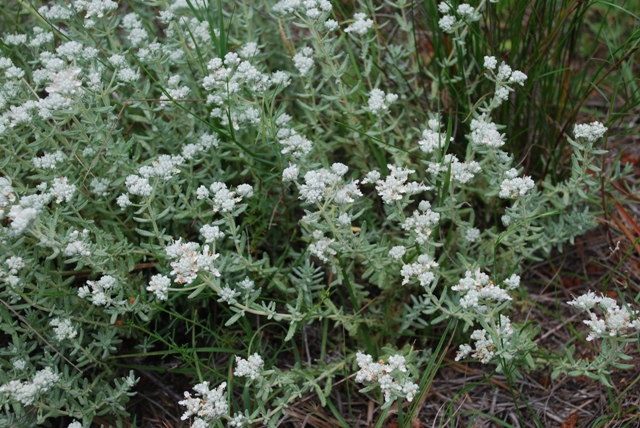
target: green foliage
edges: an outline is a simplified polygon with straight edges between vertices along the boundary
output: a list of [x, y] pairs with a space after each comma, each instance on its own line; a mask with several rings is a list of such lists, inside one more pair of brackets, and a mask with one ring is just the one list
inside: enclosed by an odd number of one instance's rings
[[[574, 347], [552, 360], [534, 344], [539, 328], [511, 311], [512, 304], [528, 302], [528, 284], [520, 284], [523, 269], [591, 229], [602, 210], [597, 194], [631, 173], [630, 167], [605, 165], [607, 127], [617, 130], [637, 104], [638, 94], [632, 66], [639, 34], [608, 27], [602, 15], [615, 9], [621, 16], [632, 12], [603, 2], [535, 1], [474, 2], [471, 9], [438, 6], [434, 1], [304, 5], [285, 1], [160, 1], [44, 3], [19, 0], [4, 8], [0, 20], [6, 30], [0, 46], [0, 287], [0, 382], [1, 424], [26, 427], [62, 418], [70, 427], [89, 426], [95, 415], [119, 425], [129, 416], [125, 406], [138, 380], [134, 369], [147, 370], [169, 355], [181, 362], [177, 372], [197, 384], [181, 403], [196, 426], [276, 425], [288, 405], [311, 393], [341, 421], [331, 399], [337, 378], [346, 379], [359, 368], [356, 379], [386, 412], [396, 400], [415, 400], [400, 420], [410, 424], [450, 345], [458, 349], [457, 358], [491, 364], [510, 379], [549, 363], [554, 374], [584, 375], [610, 386], [610, 370], [628, 368], [625, 344], [638, 341], [630, 332], [639, 327], [633, 303], [618, 309], [626, 328], [591, 323], [591, 334], [602, 340], [593, 362], [574, 358]], [[624, 97], [622, 108], [610, 100], [600, 112], [586, 105], [593, 88], [610, 98]], [[609, 40], [608, 65], [593, 66], [600, 38]], [[585, 113], [604, 121], [576, 126]], [[349, 394], [360, 387], [351, 379], [342, 386]]]

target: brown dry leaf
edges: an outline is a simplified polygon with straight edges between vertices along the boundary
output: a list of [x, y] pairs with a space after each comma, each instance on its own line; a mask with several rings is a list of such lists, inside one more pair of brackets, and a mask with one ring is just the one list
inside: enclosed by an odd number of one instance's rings
[[578, 420], [578, 413], [574, 412], [562, 423], [561, 428], [575, 428]]

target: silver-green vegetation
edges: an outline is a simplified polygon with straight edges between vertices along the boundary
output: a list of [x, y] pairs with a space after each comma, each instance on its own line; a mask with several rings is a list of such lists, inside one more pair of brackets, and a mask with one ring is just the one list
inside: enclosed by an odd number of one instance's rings
[[[30, 426], [64, 416], [72, 428], [87, 427], [97, 414], [121, 427], [128, 416], [125, 406], [140, 376], [133, 370], [177, 361], [176, 373], [189, 376], [196, 392], [185, 392], [185, 416], [196, 426], [276, 425], [288, 405], [312, 393], [340, 419], [330, 398], [334, 381], [358, 372], [343, 388], [363, 388], [387, 410], [395, 400], [410, 400], [409, 415], [414, 416], [448, 345], [458, 347], [457, 357], [492, 365], [511, 379], [522, 371], [550, 365], [554, 375], [587, 375], [608, 384], [611, 368], [626, 369], [625, 343], [637, 340], [638, 320], [632, 302], [621, 303], [591, 293], [569, 303], [589, 313], [589, 337], [601, 352], [593, 361], [574, 359], [572, 347], [551, 358], [533, 342], [540, 329], [510, 309], [528, 301], [528, 285], [519, 277], [525, 267], [594, 227], [601, 185], [630, 175], [625, 165], [600, 166], [607, 129], [624, 118], [606, 110], [599, 120], [573, 125], [584, 101], [575, 100], [607, 77], [607, 69], [587, 67], [563, 87], [562, 80], [569, 43], [593, 17], [593, 2], [508, 2], [331, 2], [327, 0], [235, 1], [191, 0], [122, 2], [87, 0], [44, 2], [17, 0], [4, 8], [0, 66], [0, 322], [2, 330], [0, 383], [1, 425]], [[627, 74], [637, 36], [617, 35], [621, 44], [607, 58]], [[544, 21], [515, 32], [526, 12]], [[555, 119], [541, 108], [548, 103], [556, 107]], [[569, 146], [573, 153], [566, 168], [561, 167]]]

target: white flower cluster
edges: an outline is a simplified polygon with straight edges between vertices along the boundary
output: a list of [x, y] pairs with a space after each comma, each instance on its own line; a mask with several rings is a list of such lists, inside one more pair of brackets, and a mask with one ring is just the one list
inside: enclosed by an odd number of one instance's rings
[[215, 254], [209, 251], [209, 245], [205, 245], [200, 253], [199, 251], [200, 245], [194, 242], [189, 242], [183, 243], [181, 238], [165, 248], [166, 253], [169, 258], [176, 261], [170, 263], [172, 270], [170, 274], [176, 277], [175, 282], [182, 284], [190, 284], [196, 279], [199, 271], [207, 271], [218, 277], [220, 273], [214, 265], [214, 261], [219, 257], [219, 254]]
[[225, 394], [226, 382], [224, 382], [214, 389], [209, 389], [209, 382], [204, 382], [194, 386], [193, 390], [197, 393], [194, 398], [187, 390], [184, 393], [185, 400], [179, 401], [179, 404], [186, 407], [185, 413], [181, 416], [181, 420], [185, 420], [195, 415], [195, 417], [191, 426], [195, 428], [206, 428], [212, 425], [210, 424], [228, 413], [228, 406]]
[[459, 28], [470, 23], [477, 21], [482, 17], [471, 5], [464, 3], [459, 5], [454, 13], [452, 6], [447, 2], [441, 2], [438, 6], [439, 11], [443, 13], [443, 17], [439, 20], [439, 26], [445, 33], [452, 34]]
[[56, 202], [59, 204], [64, 201], [69, 203], [76, 189], [76, 186], [72, 184], [68, 184], [68, 180], [65, 176], [60, 178], [54, 178], [49, 192], [51, 196], [56, 198]]
[[77, 12], [86, 11], [85, 18], [85, 27], [91, 28], [96, 24], [92, 17], [100, 18], [109, 13], [117, 9], [118, 5], [115, 1], [109, 0], [74, 0], [73, 5]]
[[147, 41], [149, 37], [147, 31], [143, 28], [142, 23], [138, 17], [136, 13], [129, 13], [123, 17], [122, 23], [122, 27], [129, 32], [128, 38], [131, 43], [133, 47], [138, 47]]
[[73, 231], [69, 236], [67, 245], [63, 251], [63, 254], [68, 257], [89, 257], [91, 254], [87, 242], [89, 236], [89, 232], [86, 228], [81, 233], [76, 230]]
[[265, 91], [272, 83], [268, 75], [262, 73], [253, 65], [247, 60], [242, 60], [238, 54], [234, 52], [228, 52], [223, 59], [219, 58], [214, 58], [208, 62], [207, 67], [209, 74], [203, 80], [203, 88], [208, 91], [215, 91], [207, 97], [207, 104], [220, 105], [232, 95], [239, 92], [243, 84], [247, 86], [251, 91], [261, 93]]
[[312, 57], [313, 53], [313, 49], [309, 47], [304, 47], [300, 52], [294, 55], [293, 59], [293, 63], [295, 67], [299, 72], [301, 76], [305, 77], [314, 65], [314, 61]]
[[177, 167], [184, 163], [184, 157], [177, 155], [161, 155], [151, 163], [153, 164], [140, 167], [138, 171], [139, 175], [131, 174], [125, 179], [125, 184], [129, 193], [120, 195], [117, 199], [117, 204], [123, 209], [132, 204], [131, 202], [128, 194], [145, 197], [151, 196], [153, 189], [149, 182], [149, 178], [155, 178], [167, 181], [173, 178], [173, 176], [181, 172]]
[[236, 297], [240, 296], [241, 293], [231, 288], [227, 285], [224, 286], [219, 293], [220, 299], [217, 301], [226, 303], [230, 305], [233, 305], [237, 303]]
[[72, 326], [71, 320], [67, 319], [61, 319], [57, 317], [50, 321], [50, 325], [55, 327], [54, 332], [57, 340], [61, 342], [67, 339], [74, 339], [77, 335], [77, 330]]
[[167, 300], [168, 293], [171, 282], [170, 278], [164, 275], [158, 274], [152, 276], [148, 286], [145, 288], [149, 291], [153, 292], [158, 300]]
[[[161, 95], [160, 100], [183, 100], [187, 98], [190, 92], [190, 88], [188, 86], [184, 86], [178, 87], [181, 79], [180, 75], [173, 75], [167, 80], [167, 84], [165, 88], [167, 94]], [[167, 103], [163, 105], [170, 105]]]
[[458, 285], [452, 287], [452, 290], [461, 293], [460, 304], [464, 309], [474, 308], [481, 312], [485, 310], [486, 306], [480, 303], [493, 302], [498, 302], [498, 303], [512, 299], [507, 290], [503, 289], [496, 285], [490, 280], [489, 276], [477, 269], [475, 273], [466, 270], [465, 278], [460, 279]]
[[363, 35], [367, 33], [367, 32], [374, 24], [373, 20], [369, 19], [367, 14], [363, 13], [355, 13], [353, 18], [354, 22], [351, 24], [344, 30], [346, 33], [351, 32], [355, 33], [359, 35]]
[[325, 13], [331, 12], [332, 8], [331, 2], [328, 0], [279, 0], [273, 7], [273, 11], [285, 14], [290, 14], [301, 8], [304, 8], [304, 15], [313, 20], [317, 20]]
[[4, 219], [4, 209], [12, 204], [15, 200], [14, 190], [11, 185], [11, 181], [5, 177], [0, 177], [0, 219]]
[[249, 59], [254, 57], [260, 53], [259, 47], [257, 43], [255, 42], [248, 42], [243, 46], [239, 52], [240, 57], [244, 59]]
[[[467, 344], [460, 345], [455, 360], [458, 361], [465, 358], [470, 354], [472, 358], [478, 359], [481, 363], [486, 364], [490, 363], [496, 354], [497, 348], [492, 337], [487, 332], [485, 329], [475, 330], [469, 338], [475, 342], [473, 347]], [[500, 324], [498, 333], [502, 347], [505, 348], [510, 345], [510, 338], [514, 331], [511, 325], [510, 319], [504, 315], [500, 315]]]
[[313, 238], [317, 241], [309, 246], [309, 252], [317, 257], [325, 263], [329, 261], [327, 255], [332, 256], [337, 254], [335, 250], [330, 247], [331, 244], [335, 242], [334, 239], [325, 238], [322, 231], [317, 230], [313, 232]]
[[25, 266], [24, 260], [21, 257], [13, 256], [6, 259], [4, 263], [7, 269], [6, 271], [0, 267], [0, 283], [3, 283], [12, 288], [8, 290], [10, 295], [17, 298], [17, 294], [12, 290], [13, 289], [17, 291], [22, 291], [22, 287], [20, 282], [20, 278], [17, 276], [20, 270], [24, 268]]
[[213, 134], [202, 134], [197, 143], [191, 143], [184, 146], [182, 150], [182, 157], [187, 160], [191, 160], [195, 158], [197, 154], [206, 153], [212, 147], [218, 148], [220, 142], [217, 136]]
[[62, 6], [57, 4], [53, 4], [49, 6], [43, 6], [38, 9], [38, 13], [43, 16], [48, 20], [53, 21], [70, 19], [73, 15], [73, 11]]
[[299, 174], [299, 170], [298, 166], [294, 164], [290, 164], [290, 166], [284, 169], [282, 174], [283, 178], [283, 182], [287, 182], [294, 181], [296, 180]]
[[170, 155], [161, 155], [153, 161], [151, 166], [141, 166], [138, 171], [141, 176], [147, 179], [152, 178], [159, 178], [164, 180], [168, 180], [172, 179], [174, 175], [178, 174], [180, 171], [177, 167], [184, 163], [184, 157], [177, 155], [172, 156]]
[[253, 189], [251, 185], [247, 184], [238, 185], [235, 192], [228, 189], [225, 183], [219, 182], [213, 182], [208, 189], [202, 184], [196, 191], [198, 199], [205, 199], [213, 195], [212, 199], [214, 212], [221, 212], [223, 213], [232, 212], [236, 204], [240, 202], [245, 198], [253, 196]]
[[224, 238], [225, 234], [221, 232], [218, 226], [213, 226], [206, 224], [200, 228], [200, 234], [205, 238], [205, 242], [211, 244], [215, 243], [218, 240]]
[[470, 127], [471, 129], [471, 133], [470, 138], [473, 143], [479, 146], [485, 146], [491, 148], [499, 148], [505, 144], [504, 138], [504, 134], [501, 134], [497, 129], [497, 125], [491, 121], [490, 117], [484, 114], [476, 119], [472, 119]]
[[373, 362], [372, 356], [358, 351], [356, 355], [356, 360], [360, 369], [356, 374], [355, 382], [360, 383], [368, 383], [377, 382], [379, 385], [385, 397], [385, 402], [389, 402], [393, 396], [400, 396], [405, 397], [410, 403], [419, 390], [419, 386], [412, 381], [407, 375], [407, 370], [405, 358], [401, 355], [396, 355], [389, 357], [387, 365], [382, 359], [378, 362]]
[[440, 266], [430, 256], [423, 254], [418, 257], [416, 262], [411, 264], [407, 264], [402, 267], [401, 274], [403, 278], [402, 284], [404, 285], [410, 282], [410, 280], [414, 277], [418, 280], [421, 286], [427, 287], [435, 280], [435, 276], [431, 271], [432, 268]]
[[416, 172], [407, 168], [400, 168], [389, 164], [386, 166], [390, 169], [390, 174], [384, 181], [380, 179], [380, 173], [376, 171], [370, 171], [362, 182], [364, 184], [371, 183], [375, 183], [378, 194], [383, 200], [384, 203], [389, 205], [397, 201], [402, 199], [404, 195], [410, 196], [432, 188], [416, 182], [407, 182], [409, 174]]
[[574, 128], [574, 136], [577, 138], [582, 138], [591, 143], [593, 143], [604, 135], [608, 129], [601, 123], [596, 121], [590, 124], [576, 124]]
[[87, 281], [87, 285], [79, 288], [78, 292], [78, 296], [83, 299], [90, 296], [92, 303], [97, 306], [102, 306], [109, 307], [113, 302], [112, 297], [112, 293], [118, 288], [116, 279], [108, 275], [103, 275], [99, 281]]
[[32, 380], [23, 382], [17, 380], [13, 380], [6, 384], [0, 386], [0, 394], [1, 394], [26, 406], [32, 405], [43, 394], [50, 390], [60, 379], [60, 375], [53, 372], [49, 366], [41, 370], [37, 371]]
[[432, 211], [430, 203], [427, 201], [422, 201], [419, 205], [418, 210], [414, 211], [412, 216], [407, 218], [402, 224], [402, 229], [415, 233], [416, 237], [416, 241], [420, 244], [426, 243], [432, 232], [432, 228], [438, 225], [440, 218], [440, 214]]
[[[439, 121], [440, 120], [432, 119], [428, 121], [428, 129], [425, 129], [422, 133], [422, 139], [418, 143], [422, 151], [426, 153], [432, 153], [435, 149], [439, 149], [443, 148], [446, 138], [446, 133], [441, 133], [440, 131], [441, 125]], [[450, 141], [453, 141], [453, 137], [450, 137]]]
[[108, 189], [110, 182], [110, 180], [106, 178], [99, 178], [95, 177], [97, 178], [93, 178], [90, 184], [91, 189], [93, 194], [100, 196], [108, 196], [109, 192], [108, 193]]
[[[282, 114], [276, 119], [275, 123], [278, 128], [276, 136], [284, 147], [281, 152], [284, 154], [290, 153], [294, 158], [299, 159], [309, 154], [313, 147], [313, 143], [304, 136], [296, 134], [298, 133], [289, 124], [291, 117], [286, 114]], [[296, 172], [295, 176], [297, 177], [298, 172], [297, 167], [293, 166], [296, 170], [288, 168], [288, 169], [284, 171]]]
[[243, 377], [247, 377], [253, 380], [257, 380], [261, 378], [261, 372], [263, 371], [264, 361], [256, 352], [247, 359], [237, 356], [235, 357], [236, 365], [236, 369], [234, 372], [235, 376]]
[[390, 93], [385, 95], [385, 92], [379, 89], [373, 89], [370, 93], [368, 101], [368, 109], [371, 113], [375, 114], [379, 114], [387, 110], [388, 110], [390, 104], [394, 102], [398, 99], [398, 95]]
[[126, 177], [125, 184], [129, 193], [133, 195], [143, 196], [147, 197], [150, 196], [153, 190], [152, 186], [149, 183], [148, 179], [134, 174], [133, 174]]
[[[586, 294], [582, 295], [567, 303], [576, 308], [585, 311], [589, 314], [590, 319], [582, 321], [589, 326], [590, 330], [587, 340], [591, 341], [596, 338], [603, 338], [629, 335], [630, 328], [640, 332], [640, 311], [631, 309], [626, 305], [620, 307], [615, 300], [609, 297], [594, 295], [596, 294], [590, 291]], [[596, 313], [591, 311], [596, 307], [605, 315], [601, 319]]]
[[396, 246], [392, 247], [388, 254], [389, 256], [390, 257], [396, 260], [401, 260], [403, 256], [404, 256], [406, 252], [406, 248], [403, 246]]
[[299, 198], [308, 203], [317, 203], [326, 199], [330, 200], [339, 205], [346, 205], [354, 202], [354, 197], [363, 196], [358, 187], [359, 180], [353, 180], [347, 184], [343, 178], [349, 168], [340, 163], [335, 163], [331, 166], [331, 170], [324, 169], [314, 170], [307, 172], [304, 177], [305, 183], [299, 187], [300, 194]]
[[499, 198], [508, 198], [513, 199], [526, 196], [530, 190], [536, 186], [534, 182], [529, 176], [518, 177], [517, 169], [513, 168], [508, 171], [505, 174], [507, 178], [502, 181], [501, 186], [501, 190], [499, 194]]
[[448, 154], [444, 156], [442, 163], [434, 162], [429, 162], [428, 165], [427, 172], [437, 177], [441, 173], [445, 172], [451, 167], [451, 180], [463, 184], [467, 182], [474, 177], [475, 174], [481, 171], [481, 167], [476, 161], [460, 162], [456, 156], [452, 154]]
[[[41, 193], [22, 197], [19, 203], [15, 204], [16, 199], [10, 182], [7, 178], [0, 177], [0, 220], [6, 216], [12, 221], [11, 226], [11, 230], [16, 234], [20, 234], [29, 227], [46, 205], [50, 203], [53, 198], [56, 198], [56, 202], [60, 203], [64, 201], [69, 202], [72, 197], [76, 189], [75, 185], [68, 184], [66, 177], [59, 178], [55, 178], [50, 189], [47, 183], [43, 182], [36, 187]], [[9, 213], [5, 212], [5, 208], [9, 208]]]
[[465, 239], [469, 242], [476, 242], [480, 237], [480, 230], [476, 228], [468, 228], [465, 232], [465, 236], [464, 234]]
[[497, 60], [492, 56], [484, 56], [484, 64], [496, 85], [492, 106], [496, 107], [502, 104], [502, 102], [508, 99], [509, 93], [513, 91], [513, 89], [510, 85], [516, 84], [523, 86], [528, 76], [517, 70], [512, 70], [510, 66], [503, 62], [499, 65], [497, 73], [494, 72], [497, 66]]
[[36, 168], [41, 169], [56, 169], [56, 163], [62, 162], [66, 160], [66, 157], [62, 151], [58, 151], [51, 153], [46, 153], [40, 157], [33, 158], [32, 162]]
[[285, 154], [290, 153], [295, 159], [299, 159], [309, 154], [313, 147], [313, 143], [304, 136], [296, 133], [295, 130], [291, 129], [291, 134], [286, 138], [280, 141], [283, 146], [281, 153]]

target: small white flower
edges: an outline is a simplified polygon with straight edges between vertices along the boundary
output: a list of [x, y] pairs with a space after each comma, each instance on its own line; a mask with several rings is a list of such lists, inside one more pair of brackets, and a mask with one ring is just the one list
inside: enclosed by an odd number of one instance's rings
[[126, 193], [119, 195], [116, 201], [117, 205], [124, 209], [132, 204], [127, 193]]
[[397, 260], [401, 260], [404, 255], [406, 252], [406, 248], [403, 246], [394, 246], [389, 252], [389, 256], [394, 259]]
[[373, 22], [371, 19], [367, 19], [367, 15], [364, 13], [354, 13], [354, 22], [347, 27], [344, 31], [348, 33], [349, 32], [353, 32], [359, 35], [363, 35], [373, 26]]
[[235, 357], [236, 365], [236, 369], [234, 372], [235, 376], [243, 377], [247, 377], [253, 380], [257, 380], [261, 378], [261, 373], [263, 369], [264, 361], [256, 352], [246, 360], [238, 356]]
[[171, 282], [170, 278], [161, 274], [157, 274], [152, 276], [148, 286], [146, 289], [154, 293], [156, 297], [160, 300], [167, 300], [168, 290], [170, 286]]
[[534, 181], [529, 176], [517, 177], [517, 170], [513, 168], [505, 173], [507, 178], [502, 181], [499, 195], [500, 198], [508, 198], [513, 199], [525, 196], [529, 193], [529, 191], [535, 187]]
[[495, 57], [493, 56], [485, 56], [484, 59], [484, 67], [491, 70], [495, 70], [495, 69], [497, 66], [497, 61]]
[[574, 134], [576, 138], [585, 138], [588, 142], [593, 143], [604, 135], [608, 129], [601, 123], [596, 121], [590, 124], [576, 124], [574, 128]]
[[338, 22], [332, 19], [328, 19], [330, 20], [325, 21], [324, 25], [327, 30], [327, 31], [332, 32], [330, 31], [335, 31], [339, 26]]
[[305, 47], [298, 53], [293, 57], [293, 61], [294, 65], [299, 72], [301, 76], [306, 76], [313, 66], [314, 65], [314, 61], [312, 57], [313, 53], [313, 49], [309, 47]]
[[74, 339], [77, 335], [77, 330], [72, 326], [71, 320], [67, 319], [54, 318], [54, 319], [50, 321], [50, 325], [55, 327], [54, 331], [57, 340], [61, 342], [68, 339]]
[[465, 231], [465, 239], [470, 242], [475, 242], [479, 239], [480, 235], [480, 230], [476, 228], [470, 228]]
[[296, 180], [299, 174], [299, 170], [298, 166], [294, 164], [290, 164], [290, 166], [286, 168], [283, 172], [283, 182], [287, 182], [294, 181]]

